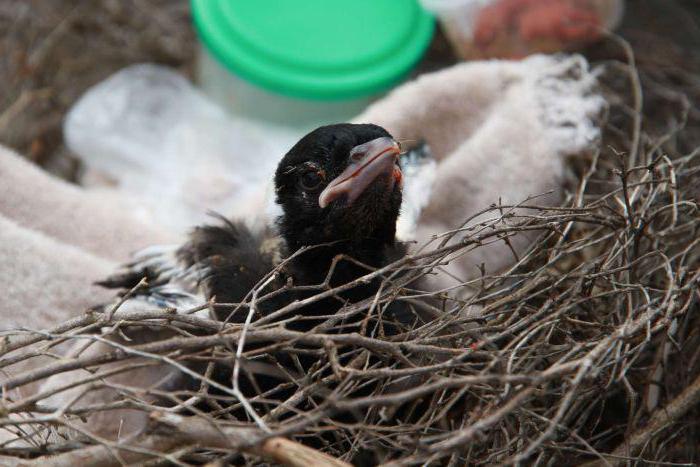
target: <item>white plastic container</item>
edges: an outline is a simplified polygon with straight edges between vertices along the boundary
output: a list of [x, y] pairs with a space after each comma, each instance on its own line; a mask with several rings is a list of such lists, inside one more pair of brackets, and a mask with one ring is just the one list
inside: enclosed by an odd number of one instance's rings
[[613, 30], [621, 20], [624, 8], [624, 0], [563, 0], [559, 1], [527, 0], [419, 0], [424, 7], [436, 15], [448, 39], [459, 56], [464, 59], [505, 58], [520, 58], [535, 53], [550, 53], [575, 49], [600, 39], [605, 31]]

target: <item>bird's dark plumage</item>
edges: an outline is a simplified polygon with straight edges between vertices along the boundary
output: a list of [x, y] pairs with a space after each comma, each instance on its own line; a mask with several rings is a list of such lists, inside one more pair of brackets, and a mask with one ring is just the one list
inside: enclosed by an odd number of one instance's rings
[[[283, 210], [276, 231], [253, 232], [242, 223], [221, 218], [218, 225], [196, 227], [182, 247], [153, 248], [142, 253], [121, 272], [100, 283], [105, 286], [129, 290], [143, 277], [147, 277], [149, 286], [138, 290], [131, 300], [181, 309], [214, 298], [219, 303], [239, 302], [281, 260], [303, 247], [314, 247], [296, 256], [285, 265], [274, 286], [282, 286], [290, 281], [295, 285], [310, 285], [323, 283], [333, 259], [344, 254], [369, 267], [379, 267], [402, 252], [395, 239], [396, 223], [401, 203], [401, 172], [398, 166], [398, 145], [384, 128], [368, 124], [338, 124], [318, 128], [304, 137], [282, 158], [275, 175], [276, 200]], [[339, 261], [330, 281], [331, 287], [344, 284], [368, 273], [367, 268], [350, 261]], [[328, 299], [301, 311], [304, 316], [330, 315], [342, 305], [338, 299]], [[360, 285], [340, 295], [343, 301], [353, 301], [365, 298], [375, 292], [377, 284]], [[260, 307], [264, 314], [287, 301], [302, 298], [305, 294], [288, 292]], [[218, 316], [231, 321], [241, 321], [245, 316]]]
[[[376, 242], [377, 246], [394, 244], [395, 230], [401, 202], [401, 186], [396, 183], [389, 185], [387, 178], [394, 175], [387, 173], [382, 175], [371, 185], [349, 206], [341, 199], [325, 208], [320, 207], [318, 198], [322, 189], [348, 167], [350, 155], [353, 148], [380, 138], [391, 138], [388, 132], [379, 126], [343, 124], [320, 128], [310, 133], [299, 141], [280, 162], [275, 177], [277, 201], [285, 212], [280, 221], [280, 230], [292, 251], [309, 244], [315, 245], [340, 240], [348, 240], [347, 246], [360, 244], [369, 240]], [[304, 175], [319, 171], [324, 180], [316, 190], [303, 190]]]

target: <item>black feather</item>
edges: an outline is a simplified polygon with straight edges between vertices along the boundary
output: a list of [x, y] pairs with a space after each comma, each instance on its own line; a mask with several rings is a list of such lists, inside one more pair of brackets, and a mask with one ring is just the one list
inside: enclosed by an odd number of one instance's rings
[[[274, 268], [275, 256], [282, 255], [281, 251], [268, 248], [265, 243], [278, 243], [275, 232], [268, 230], [255, 234], [246, 226], [217, 215], [221, 225], [208, 225], [195, 228], [191, 234], [189, 241], [177, 251], [177, 258], [187, 267], [198, 265], [208, 271], [200, 278], [200, 283], [204, 288], [208, 299], [215, 298], [217, 303], [232, 303], [241, 301], [262, 278]], [[240, 321], [237, 319], [226, 316], [217, 316], [221, 319]]]

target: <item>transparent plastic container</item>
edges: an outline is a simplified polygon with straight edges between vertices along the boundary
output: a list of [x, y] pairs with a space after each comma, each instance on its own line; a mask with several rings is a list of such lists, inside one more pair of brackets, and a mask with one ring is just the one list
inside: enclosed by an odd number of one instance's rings
[[253, 121], [264, 122], [269, 124], [295, 128], [301, 131], [306, 131], [327, 123], [348, 121], [360, 113], [381, 94], [373, 94], [352, 99], [336, 100], [322, 100], [297, 98], [270, 91], [240, 78], [222, 65], [204, 46], [200, 46], [197, 59], [197, 81], [200, 88], [214, 101], [234, 114]]
[[605, 31], [613, 30], [621, 21], [625, 0], [420, 0], [423, 7], [436, 15], [448, 39], [459, 56], [464, 59], [505, 58], [521, 58], [534, 53], [551, 53], [575, 49], [600, 39]]

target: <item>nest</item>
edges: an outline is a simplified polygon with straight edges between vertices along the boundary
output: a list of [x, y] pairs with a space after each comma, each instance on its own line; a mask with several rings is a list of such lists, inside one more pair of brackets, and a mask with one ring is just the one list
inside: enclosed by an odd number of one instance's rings
[[[699, 343], [700, 219], [697, 202], [700, 183], [700, 152], [684, 126], [692, 109], [685, 95], [652, 81], [644, 88], [633, 61], [606, 64], [602, 83], [612, 105], [601, 150], [572, 164], [571, 188], [563, 205], [554, 208], [537, 205], [537, 196], [513, 206], [494, 205], [484, 209], [490, 220], [472, 224], [468, 218], [461, 228], [438, 237], [416, 253], [364, 276], [382, 278], [382, 289], [370, 300], [349, 304], [309, 333], [287, 330], [282, 323], [300, 304], [293, 303], [275, 313], [281, 322], [270, 319], [231, 324], [165, 311], [87, 313], [45, 332], [18, 331], [4, 337], [0, 366], [51, 353], [56, 345], [78, 340], [110, 346], [109, 352], [56, 359], [5, 380], [5, 394], [70, 370], [87, 369], [93, 376], [27, 397], [4, 397], [0, 423], [16, 437], [0, 447], [2, 454], [39, 465], [98, 465], [141, 462], [196, 464], [215, 462], [257, 465], [271, 460], [290, 465], [340, 465], [344, 463], [402, 465], [432, 463], [440, 465], [537, 463], [541, 465], [667, 462], [697, 458], [697, 424], [700, 383]], [[453, 258], [524, 232], [537, 233], [537, 240], [507, 271], [482, 273], [464, 284], [463, 299], [411, 288], [413, 280], [438, 269]], [[81, 429], [80, 420], [98, 413], [128, 408], [146, 413], [151, 419], [144, 433], [115, 442], [96, 437]], [[110, 376], [148, 365], [171, 366], [189, 373], [197, 385], [172, 390], [111, 383]], [[278, 360], [282, 353], [290, 367], [304, 370], [302, 377], [248, 396], [241, 388], [247, 362]], [[393, 302], [432, 312], [435, 320], [397, 335], [386, 334], [386, 307]], [[168, 338], [139, 344], [109, 337], [127, 335], [146, 326], [168, 331]], [[252, 313], [268, 296], [269, 275], [242, 303], [226, 305]], [[119, 400], [86, 405], [79, 402], [91, 391], [118, 389]], [[79, 384], [80, 394], [61, 406], [52, 406], [47, 398]], [[229, 385], [212, 378], [212, 369], [224, 361], [232, 368]], [[644, 121], [642, 95], [667, 125]], [[364, 322], [359, 332], [343, 333], [343, 323], [359, 316]], [[313, 301], [338, 292], [321, 284]], [[466, 235], [461, 242], [449, 241], [458, 233]]]
[[[300, 305], [292, 304], [275, 313], [279, 319], [226, 324], [181, 313], [153, 310], [83, 314], [48, 331], [22, 330], [4, 334], [0, 351], [0, 368], [43, 357], [31, 370], [5, 378], [0, 424], [11, 436], [0, 444], [4, 461], [31, 465], [210, 464], [261, 465], [272, 461], [287, 465], [462, 465], [471, 464], [604, 465], [693, 462], [700, 456], [698, 425], [700, 393], [700, 210], [700, 141], [697, 78], [681, 70], [646, 65], [641, 73], [627, 42], [613, 39], [623, 59], [601, 64], [601, 87], [611, 105], [600, 150], [572, 161], [567, 197], [559, 207], [538, 206], [536, 196], [515, 206], [493, 205], [474, 216], [488, 214], [489, 221], [465, 222], [460, 229], [441, 235], [418, 252], [365, 276], [382, 278], [382, 289], [370, 300], [349, 304], [309, 333], [287, 330], [282, 323]], [[453, 258], [527, 231], [538, 238], [505, 272], [486, 269], [463, 285], [461, 297], [411, 288], [416, 278], [433, 273]], [[142, 433], [115, 441], [89, 434], [82, 422], [95, 415], [126, 409], [145, 414], [150, 421]], [[113, 382], [112, 377], [150, 366], [185, 371], [196, 384], [174, 389]], [[254, 395], [241, 386], [255, 380], [245, 373], [249, 362], [279, 363], [279, 355], [303, 376], [277, 387], [263, 387]], [[383, 332], [390, 323], [385, 311], [390, 303], [401, 303], [436, 319], [398, 335]], [[75, 369], [86, 369], [91, 376], [30, 395], [24, 389]], [[252, 314], [260, 302], [269, 298], [268, 275], [243, 303], [223, 305]], [[110, 351], [57, 358], [54, 349], [74, 343], [108, 346]], [[139, 344], [126, 337], [145, 328], [162, 330], [167, 338]], [[86, 404], [89, 395], [107, 389], [120, 395], [116, 400]], [[52, 405], [54, 395], [79, 387], [78, 395], [60, 406]], [[213, 376], [215, 367], [226, 364], [232, 369], [226, 385]], [[363, 324], [359, 332], [343, 333], [343, 324], [359, 317]], [[314, 300], [337, 293], [321, 284]], [[450, 241], [457, 233], [466, 235], [461, 242]]]

